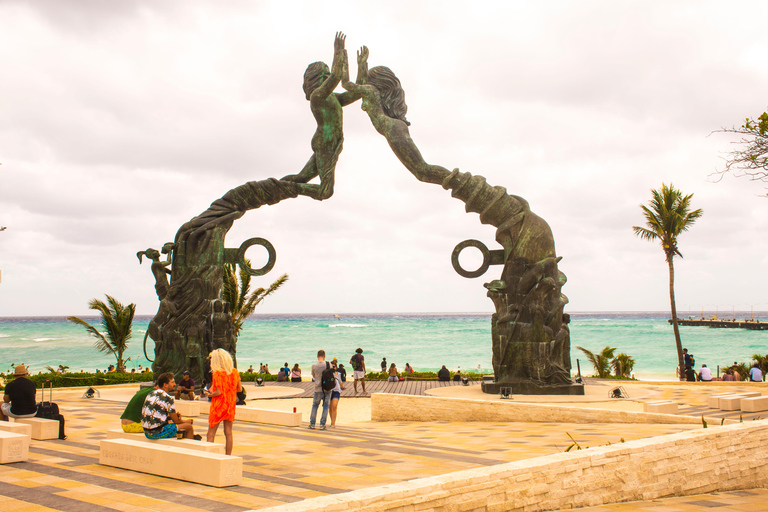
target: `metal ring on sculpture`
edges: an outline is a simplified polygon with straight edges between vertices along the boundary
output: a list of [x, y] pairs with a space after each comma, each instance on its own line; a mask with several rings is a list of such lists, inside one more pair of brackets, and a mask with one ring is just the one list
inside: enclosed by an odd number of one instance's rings
[[[257, 237], [244, 241], [238, 249], [237, 262], [239, 266], [243, 271], [252, 276], [262, 276], [272, 270], [276, 262], [276, 251], [273, 245], [268, 240]], [[245, 261], [245, 256], [247, 249], [254, 245], [262, 245], [268, 252], [268, 260], [266, 264], [259, 269], [252, 269]]]
[[[477, 240], [471, 239], [459, 243], [453, 250], [451, 257], [452, 266], [457, 273], [463, 277], [468, 278], [474, 278], [482, 276], [488, 269], [491, 263], [491, 253], [485, 244]], [[468, 271], [462, 268], [459, 262], [459, 255], [466, 247], [474, 247], [480, 250], [483, 256], [483, 261], [480, 267], [474, 271]]]

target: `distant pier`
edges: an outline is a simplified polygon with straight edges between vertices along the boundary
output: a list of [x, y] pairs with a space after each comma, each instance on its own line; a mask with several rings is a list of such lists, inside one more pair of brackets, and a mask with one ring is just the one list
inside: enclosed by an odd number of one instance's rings
[[[709, 319], [682, 319], [678, 318], [678, 325], [685, 326], [701, 326], [717, 328], [738, 328], [752, 330], [768, 330], [768, 322], [761, 322], [758, 320], [745, 320], [741, 321], [737, 320], [713, 318]], [[672, 318], [667, 321], [672, 325]]]

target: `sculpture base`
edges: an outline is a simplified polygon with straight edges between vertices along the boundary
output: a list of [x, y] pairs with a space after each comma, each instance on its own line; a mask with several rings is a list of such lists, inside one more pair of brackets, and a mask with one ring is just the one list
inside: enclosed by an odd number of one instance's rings
[[528, 395], [578, 395], [582, 396], [585, 394], [583, 385], [578, 384], [554, 385], [538, 385], [533, 382], [509, 382], [505, 383], [484, 381], [481, 385], [483, 392], [489, 394], [501, 394], [502, 388], [509, 389], [509, 394]]

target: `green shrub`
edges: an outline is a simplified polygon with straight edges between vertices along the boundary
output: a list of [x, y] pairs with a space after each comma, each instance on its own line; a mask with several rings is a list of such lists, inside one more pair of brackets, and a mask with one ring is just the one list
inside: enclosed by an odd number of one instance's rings
[[[153, 380], [153, 372], [141, 373], [68, 373], [62, 374], [49, 372], [27, 376], [41, 389], [43, 381], [51, 380], [53, 387], [59, 388], [87, 386], [99, 386], [117, 384], [148, 382]], [[7, 381], [13, 380], [12, 374], [4, 375], [0, 374]]]

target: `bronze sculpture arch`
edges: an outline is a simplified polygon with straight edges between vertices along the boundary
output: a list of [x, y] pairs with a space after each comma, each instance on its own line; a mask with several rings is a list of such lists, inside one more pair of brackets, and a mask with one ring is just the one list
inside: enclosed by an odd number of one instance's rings
[[[479, 241], [464, 241], [457, 246], [451, 258], [457, 272], [466, 277], [479, 277], [492, 265], [503, 265], [501, 276], [485, 284], [496, 311], [491, 317], [494, 382], [483, 382], [483, 390], [494, 394], [507, 387], [510, 393], [535, 394], [583, 394], [583, 387], [571, 381], [569, 317], [562, 310], [569, 300], [560, 292], [567, 279], [559, 270], [552, 231], [545, 221], [531, 211], [526, 200], [508, 193], [504, 187], [491, 185], [481, 176], [426, 163], [409, 134], [404, 92], [395, 74], [383, 65], [367, 70], [368, 48], [359, 50], [357, 82], [350, 82], [344, 34], [336, 33], [332, 70], [322, 63], [312, 63], [305, 74], [304, 89], [319, 127], [312, 139], [313, 155], [299, 174], [246, 183], [228, 192], [202, 213], [180, 227], [173, 243], [163, 246], [169, 260], [160, 263], [158, 251], [151, 249], [138, 253], [151, 259], [160, 306], [147, 331], [155, 343], [154, 371], [171, 371], [179, 376], [185, 370], [191, 371], [196, 382], [201, 383], [205, 355], [216, 348], [225, 348], [236, 357], [236, 345], [227, 304], [221, 301], [224, 264], [242, 263], [247, 244], [259, 243], [269, 250], [270, 262], [258, 272], [267, 273], [275, 259], [274, 249], [265, 239], [251, 239], [238, 249], [224, 248], [224, 239], [233, 222], [252, 209], [305, 195], [321, 201], [332, 196], [335, 166], [342, 147], [342, 107], [362, 98], [362, 109], [366, 111], [375, 129], [383, 135], [402, 164], [420, 181], [440, 185], [465, 204], [467, 212], [479, 213], [480, 222], [497, 228], [495, 239], [503, 249], [490, 251]], [[485, 258], [481, 269], [466, 272], [458, 263], [458, 253], [467, 246], [479, 247]], [[338, 95], [332, 91], [340, 81], [346, 92]], [[320, 186], [308, 183], [314, 177], [320, 177]]]

